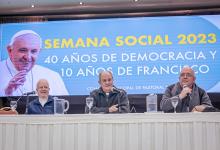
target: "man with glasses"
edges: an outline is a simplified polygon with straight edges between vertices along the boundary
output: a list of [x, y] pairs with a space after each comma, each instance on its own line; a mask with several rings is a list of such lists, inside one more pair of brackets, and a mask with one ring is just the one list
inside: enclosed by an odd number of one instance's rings
[[196, 78], [195, 76], [195, 72], [190, 67], [186, 66], [181, 71], [179, 77], [179, 82], [178, 82], [167, 87], [160, 104], [161, 109], [165, 112], [173, 112], [174, 109], [171, 102], [174, 97], [178, 98], [178, 103], [176, 109], [177, 112], [192, 112], [196, 111], [200, 112], [204, 111], [207, 107], [212, 107], [211, 101], [205, 90], [197, 86], [195, 82]]

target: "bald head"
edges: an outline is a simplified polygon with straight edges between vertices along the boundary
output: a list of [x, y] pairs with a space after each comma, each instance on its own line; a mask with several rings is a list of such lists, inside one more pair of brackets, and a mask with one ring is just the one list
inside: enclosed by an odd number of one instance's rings
[[49, 88], [49, 84], [47, 80], [45, 79], [40, 79], [37, 83], [37, 87], [35, 88], [39, 88], [41, 84], [42, 85], [43, 84], [48, 85]]
[[195, 73], [193, 69], [192, 68], [188, 66], [184, 66], [181, 71], [180, 74], [181, 76], [181, 73], [185, 72], [189, 72], [191, 75], [195, 77]]

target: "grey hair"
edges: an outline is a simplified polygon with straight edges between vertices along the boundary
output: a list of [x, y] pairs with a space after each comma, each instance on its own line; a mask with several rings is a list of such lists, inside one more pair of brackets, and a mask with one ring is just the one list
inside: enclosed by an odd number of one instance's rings
[[192, 70], [193, 75], [195, 78], [195, 71], [189, 66], [185, 66], [181, 69], [180, 74], [181, 74], [183, 69], [187, 68], [188, 69]]
[[113, 80], [113, 75], [111, 71], [105, 70], [106, 71], [101, 71], [99, 74], [99, 82], [101, 82], [101, 76], [103, 73], [107, 73], [111, 74]]
[[47, 79], [39, 79], [36, 85], [36, 89], [38, 89], [40, 83], [43, 82], [47, 82], [49, 88], [49, 83]]

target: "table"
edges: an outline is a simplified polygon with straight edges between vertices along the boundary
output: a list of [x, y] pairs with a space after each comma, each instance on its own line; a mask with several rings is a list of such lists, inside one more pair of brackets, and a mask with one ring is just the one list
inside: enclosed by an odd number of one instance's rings
[[220, 113], [212, 113], [153, 113], [131, 114], [83, 114], [61, 115], [0, 115], [0, 150], [220, 150]]

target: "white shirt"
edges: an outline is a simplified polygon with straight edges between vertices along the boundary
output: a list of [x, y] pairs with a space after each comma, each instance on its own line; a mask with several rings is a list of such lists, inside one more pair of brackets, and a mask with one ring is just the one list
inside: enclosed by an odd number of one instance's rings
[[[17, 90], [13, 92], [11, 96], [18, 96], [22, 95], [22, 93], [33, 91], [36, 89], [36, 85], [39, 80], [41, 79], [45, 79], [49, 82], [50, 90], [50, 95], [68, 95], [68, 92], [62, 79], [58, 73], [49, 69], [45, 67], [41, 66], [35, 64], [31, 71], [29, 71], [26, 77], [26, 80], [23, 86], [20, 86]], [[13, 76], [18, 73], [10, 59], [8, 57], [8, 59], [1, 62], [0, 63], [0, 96], [6, 96], [5, 93], [5, 89], [12, 78], [12, 76]], [[7, 60], [7, 64], [6, 62]]]
[[43, 99], [39, 98], [39, 101], [42, 107], [44, 107], [44, 106], [48, 99]]

